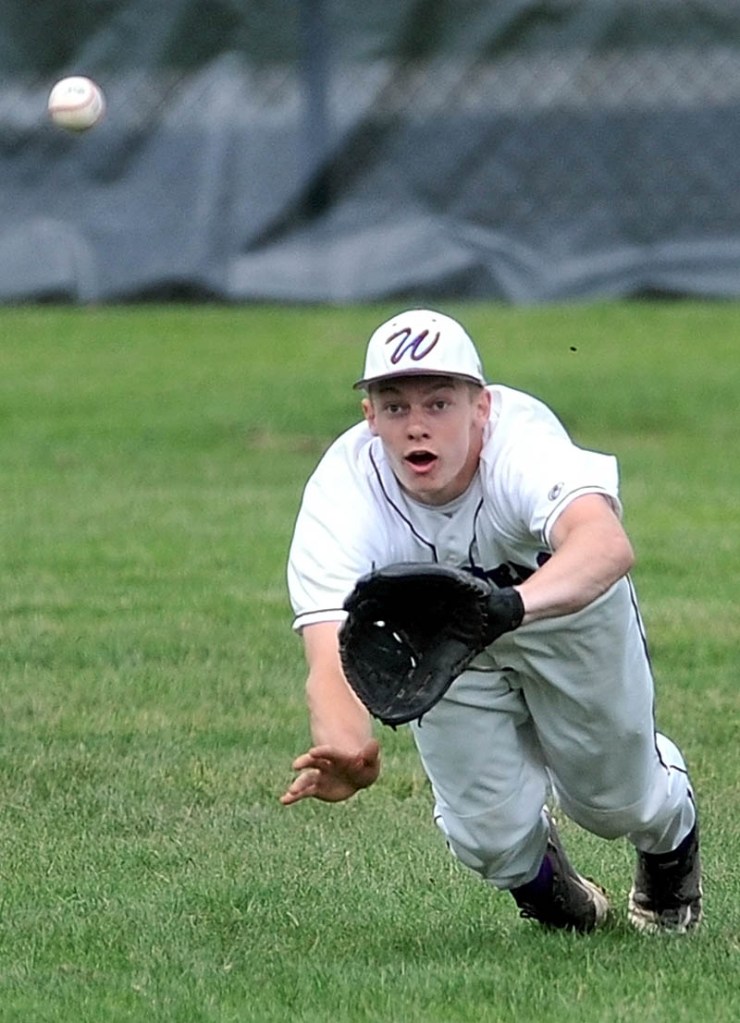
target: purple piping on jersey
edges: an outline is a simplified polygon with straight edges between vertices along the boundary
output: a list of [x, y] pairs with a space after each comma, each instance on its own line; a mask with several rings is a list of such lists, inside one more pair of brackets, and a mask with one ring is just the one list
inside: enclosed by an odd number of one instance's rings
[[[300, 625], [301, 619], [316, 614], [325, 614], [338, 612], [340, 615], [344, 615], [345, 613], [343, 608], [336, 608], [333, 607], [329, 608], [319, 608], [302, 614], [296, 617], [294, 625], [297, 629], [304, 627]], [[337, 621], [342, 620], [338, 618]]]
[[471, 540], [468, 551], [468, 556], [471, 569], [475, 569], [476, 567], [473, 557], [473, 549], [476, 544], [476, 533], [478, 517], [483, 507], [484, 499], [485, 498], [481, 497], [473, 517], [472, 539]]
[[382, 493], [388, 503], [406, 524], [413, 535], [420, 541], [430, 549], [434, 562], [438, 562], [436, 547], [431, 543], [416, 530], [412, 522], [405, 516], [403, 512], [393, 501], [385, 488], [371, 449], [369, 453], [370, 460]]
[[541, 532], [543, 539], [545, 539], [551, 522], [561, 513], [563, 501], [567, 499], [572, 502], [572, 500], [581, 495], [591, 493], [599, 494], [605, 497], [610, 497], [609, 493], [603, 488], [592, 485], [583, 485], [583, 486], [570, 490], [563, 494], [561, 490], [558, 496], [564, 498], [556, 503], [550, 511], [543, 524]]

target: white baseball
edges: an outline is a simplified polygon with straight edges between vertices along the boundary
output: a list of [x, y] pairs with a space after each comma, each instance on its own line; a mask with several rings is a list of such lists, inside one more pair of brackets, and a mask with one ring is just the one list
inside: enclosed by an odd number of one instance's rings
[[51, 90], [48, 100], [48, 113], [53, 122], [60, 126], [73, 131], [84, 131], [96, 125], [104, 115], [106, 104], [102, 90], [95, 82], [85, 76], [71, 76], [58, 81]]

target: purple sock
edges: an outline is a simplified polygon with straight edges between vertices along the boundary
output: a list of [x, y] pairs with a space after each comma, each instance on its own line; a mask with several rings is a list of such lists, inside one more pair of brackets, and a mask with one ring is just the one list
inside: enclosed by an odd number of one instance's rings
[[543, 859], [538, 873], [534, 879], [524, 885], [511, 890], [513, 896], [518, 903], [522, 901], [527, 902], [548, 896], [552, 890], [553, 870], [550, 856], [546, 853]]

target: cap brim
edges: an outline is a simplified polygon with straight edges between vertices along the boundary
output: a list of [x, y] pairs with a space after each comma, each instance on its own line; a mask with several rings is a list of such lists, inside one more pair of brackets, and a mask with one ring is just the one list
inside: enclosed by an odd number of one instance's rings
[[435, 376], [459, 379], [473, 383], [479, 386], [486, 386], [486, 381], [479, 377], [461, 373], [453, 373], [448, 371], [423, 369], [413, 370], [404, 369], [402, 372], [384, 374], [376, 377], [366, 378], [359, 380], [353, 384], [353, 389], [367, 389], [370, 385], [393, 379], [420, 376], [431, 377]]

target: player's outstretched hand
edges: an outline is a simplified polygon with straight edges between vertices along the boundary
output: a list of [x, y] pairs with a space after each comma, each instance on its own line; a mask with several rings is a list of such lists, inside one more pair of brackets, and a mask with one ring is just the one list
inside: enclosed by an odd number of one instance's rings
[[289, 805], [308, 797], [330, 802], [338, 802], [349, 798], [361, 789], [373, 784], [380, 773], [380, 756], [379, 743], [371, 738], [357, 754], [351, 754], [330, 745], [315, 746], [294, 760], [293, 769], [299, 773], [280, 800], [283, 805]]

